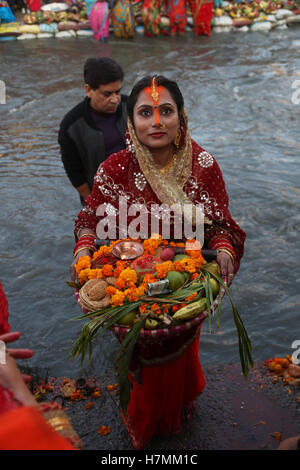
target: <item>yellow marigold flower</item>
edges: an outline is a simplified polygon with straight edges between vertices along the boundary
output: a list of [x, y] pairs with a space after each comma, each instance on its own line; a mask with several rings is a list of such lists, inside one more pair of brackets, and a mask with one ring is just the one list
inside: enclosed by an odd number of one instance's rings
[[96, 269], [90, 269], [90, 272], [88, 273], [88, 277], [89, 281], [90, 279], [94, 279], [97, 278], [97, 273]]
[[121, 272], [119, 277], [120, 279], [124, 279], [126, 283], [126, 285], [130, 285], [130, 283], [136, 283], [137, 281], [137, 274], [134, 270], [130, 268], [126, 268]]
[[90, 268], [91, 264], [91, 259], [89, 256], [79, 257], [77, 264], [75, 264], [75, 269], [77, 273], [77, 274], [82, 270], [88, 268]]
[[151, 238], [144, 240], [143, 245], [145, 251], [153, 255], [155, 251], [163, 242], [161, 235], [157, 235], [159, 236], [155, 238], [153, 237], [157, 234], [153, 234], [152, 237], [154, 238]]
[[86, 269], [84, 269], [79, 272], [78, 277], [80, 284], [84, 284], [88, 279], [88, 277], [90, 273], [91, 270], [88, 268]]
[[111, 301], [111, 305], [114, 306], [119, 305], [123, 305], [124, 299], [125, 301], [126, 295], [125, 296], [124, 292], [117, 290], [112, 296]]
[[92, 259], [95, 260], [99, 255], [104, 254], [110, 253], [112, 249], [112, 248], [113, 247], [104, 245], [102, 246], [95, 252], [94, 253]]

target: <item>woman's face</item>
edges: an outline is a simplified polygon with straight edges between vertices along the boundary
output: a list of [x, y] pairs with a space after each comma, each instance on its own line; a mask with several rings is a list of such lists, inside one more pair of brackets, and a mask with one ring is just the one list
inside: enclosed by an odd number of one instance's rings
[[159, 97], [156, 103], [154, 101], [148, 89], [141, 91], [134, 107], [133, 114], [134, 123], [136, 134], [140, 142], [149, 148], [158, 149], [173, 145], [179, 126], [180, 121], [176, 104], [169, 91], [165, 87], [160, 87]]

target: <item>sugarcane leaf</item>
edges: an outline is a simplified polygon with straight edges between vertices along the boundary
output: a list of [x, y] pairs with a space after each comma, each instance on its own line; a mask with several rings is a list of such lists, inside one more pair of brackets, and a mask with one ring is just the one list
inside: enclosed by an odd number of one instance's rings
[[130, 329], [122, 343], [114, 362], [118, 372], [120, 387], [120, 404], [122, 409], [124, 413], [126, 413], [130, 398], [130, 384], [128, 376], [130, 362], [133, 350], [135, 346], [141, 330], [144, 326], [146, 319], [146, 315], [144, 318], [136, 322], [131, 329]]

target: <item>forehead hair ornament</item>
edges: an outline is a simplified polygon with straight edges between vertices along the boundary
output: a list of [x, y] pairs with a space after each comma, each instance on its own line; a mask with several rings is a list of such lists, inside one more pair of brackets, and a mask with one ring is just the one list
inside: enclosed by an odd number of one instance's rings
[[155, 117], [155, 124], [158, 125], [160, 124], [158, 108], [158, 103], [160, 95], [161, 92], [163, 87], [162, 86], [158, 86], [156, 81], [156, 77], [155, 75], [152, 79], [150, 87], [146, 87], [145, 90], [151, 97], [153, 101], [154, 105]]

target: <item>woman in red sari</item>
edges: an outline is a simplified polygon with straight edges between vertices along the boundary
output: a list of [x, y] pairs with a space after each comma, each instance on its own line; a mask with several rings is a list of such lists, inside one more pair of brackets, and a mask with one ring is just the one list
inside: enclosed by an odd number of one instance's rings
[[213, 11], [214, 3], [210, 0], [190, 0], [190, 8], [192, 12], [194, 21], [194, 33], [197, 35], [205, 35], [210, 36], [211, 30], [211, 23], [213, 16]]
[[[74, 248], [74, 260], [71, 270], [74, 279], [74, 266], [80, 256], [93, 255], [97, 224], [102, 219], [96, 213], [99, 206], [105, 207], [107, 214], [114, 213], [117, 217], [117, 225], [120, 230], [118, 214], [120, 196], [125, 197], [130, 205], [142, 206], [144, 210], [150, 209], [152, 204], [165, 204], [169, 207], [176, 203], [181, 206], [188, 203], [194, 206], [200, 203], [204, 205], [205, 216], [204, 235], [204, 246], [218, 251], [217, 260], [221, 268], [223, 278], [229, 285], [238, 270], [244, 247], [245, 234], [231, 216], [228, 206], [228, 197], [220, 169], [214, 157], [207, 152], [191, 139], [184, 107], [183, 97], [176, 83], [160, 76], [158, 77], [146, 77], [135, 85], [128, 100], [128, 121], [127, 148], [111, 156], [101, 164], [95, 177], [92, 194], [85, 200], [85, 206], [79, 214], [75, 226], [76, 244]], [[181, 428], [181, 419], [190, 413], [195, 399], [204, 388], [205, 382], [199, 358], [199, 347], [200, 325], [195, 335], [178, 354], [173, 354], [158, 364], [148, 363], [141, 363], [140, 381], [131, 377], [132, 387], [130, 402], [126, 414], [122, 416], [135, 449], [143, 449], [155, 434], [168, 435], [179, 432]], [[124, 238], [116, 232], [116, 238]], [[128, 215], [128, 224], [133, 220]], [[148, 238], [148, 234], [140, 238]]]

